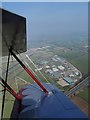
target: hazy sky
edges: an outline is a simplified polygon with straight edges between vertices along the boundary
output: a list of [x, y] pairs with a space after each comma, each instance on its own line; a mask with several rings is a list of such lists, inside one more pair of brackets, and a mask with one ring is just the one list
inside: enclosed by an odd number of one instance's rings
[[10, 11], [26, 17], [27, 18], [27, 22], [28, 40], [34, 40], [47, 39], [51, 39], [53, 38], [62, 36], [67, 35], [73, 35], [86, 33], [88, 32], [88, 3], [53, 3], [38, 3], [40, 2], [34, 3], [30, 3], [32, 2], [26, 3], [22, 3], [24, 2], [18, 3], [11, 3], [7, 2], [9, 3], [3, 3], [3, 8]]

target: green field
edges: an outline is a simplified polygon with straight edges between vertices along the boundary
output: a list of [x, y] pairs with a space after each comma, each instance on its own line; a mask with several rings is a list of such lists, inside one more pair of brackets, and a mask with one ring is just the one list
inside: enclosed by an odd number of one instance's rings
[[10, 118], [13, 106], [14, 102], [14, 100], [15, 100], [13, 96], [8, 93], [7, 92], [8, 97], [6, 97], [4, 110], [4, 118]]
[[[47, 50], [42, 51], [48, 54], [49, 57], [51, 54], [52, 58], [54, 55], [57, 55], [64, 58], [69, 62], [71, 63], [77, 68], [84, 74], [87, 74], [88, 72], [88, 54], [86, 50], [81, 50], [80, 48], [74, 49], [73, 47], [73, 50], [67, 48], [63, 48], [55, 46], [53, 48], [52, 46]], [[41, 54], [37, 54], [39, 55], [34, 54], [32, 57], [32, 60], [36, 61], [34, 60], [39, 59], [43, 56], [45, 57], [44, 53], [43, 55]]]
[[88, 72], [88, 53], [81, 51], [77, 50], [75, 51], [65, 50], [67, 51], [61, 50], [57, 50], [53, 52], [53, 53], [58, 55], [64, 58], [71, 63], [77, 68], [84, 74], [87, 74]]
[[[12, 110], [14, 102], [14, 98], [11, 94], [10, 96], [10, 93], [7, 92], [6, 96], [5, 105], [4, 114], [4, 118], [10, 118], [10, 117]], [[53, 79], [47, 75], [42, 71], [41, 71], [44, 76], [44, 77], [38, 72], [39, 71], [35, 72], [35, 68], [31, 63], [27, 61], [29, 64], [30, 68], [34, 71], [36, 75], [35, 75], [38, 79], [39, 81], [44, 82], [49, 82], [55, 84], [57, 83], [54, 81], [54, 79]], [[23, 71], [25, 70], [18, 65], [15, 69], [14, 67], [15, 71], [15, 75], [16, 75], [21, 78], [25, 80], [30, 83], [34, 83], [34, 82], [30, 76], [25, 72], [27, 71]], [[17, 90], [14, 77], [14, 73], [13, 72], [9, 74], [8, 78], [8, 82], [13, 89], [17, 92]], [[25, 85], [20, 85], [20, 82], [18, 85], [19, 89], [23, 87]], [[3, 64], [4, 66], [6, 65], [4, 64]], [[45, 79], [46, 77], [47, 81]], [[19, 80], [18, 81], [19, 83]]]
[[70, 60], [71, 63], [80, 70], [83, 74], [87, 74], [88, 72], [88, 55], [84, 55], [82, 56], [77, 58], [73, 60]]
[[90, 103], [90, 86], [85, 88], [81, 91], [80, 91], [78, 95], [83, 99], [89, 103]]
[[[51, 48], [51, 49], [40, 52], [39, 51], [37, 55], [37, 53], [35, 54], [31, 57], [32, 59], [32, 61], [40, 60], [41, 61], [46, 58], [46, 60], [49, 56], [49, 58], [51, 57], [52, 59], [52, 56], [56, 55], [60, 56], [64, 58], [69, 62], [71, 63], [77, 68], [84, 74], [88, 73], [88, 57], [87, 53], [83, 53], [82, 51], [73, 51], [66, 49], [63, 50], [62, 48], [62, 50], [58, 48]], [[47, 82], [52, 83], [62, 90], [63, 91], [67, 90], [69, 86], [67, 87], [62, 88], [59, 84], [56, 83], [57, 80], [54, 78], [53, 78], [46, 74], [45, 73], [43, 70], [41, 71], [42, 73], [45, 77], [45, 78], [37, 71], [36, 73], [35, 68], [26, 58], [26, 60], [30, 66], [30, 68], [34, 71], [36, 75], [35, 76], [42, 82]], [[11, 113], [14, 101], [13, 101], [14, 99], [8, 92], [6, 98], [7, 99], [9, 100], [6, 100], [5, 107], [4, 117], [7, 118], [9, 118]], [[25, 80], [30, 83], [34, 83], [31, 77], [22, 69], [20, 65], [18, 65], [15, 70], [15, 75], [16, 75], [21, 78]], [[12, 74], [9, 74], [8, 80], [12, 81], [10, 83], [10, 84], [12, 88], [14, 88], [15, 91], [17, 91], [15, 84], [14, 75], [14, 73], [10, 73]], [[79, 93], [79, 96], [87, 101], [90, 100], [89, 98], [88, 100], [87, 88], [84, 89], [84, 90]], [[3, 64], [3, 68], [7, 67], [5, 66], [7, 65]], [[23, 87], [23, 85], [19, 85], [19, 88]], [[47, 81], [45, 79], [46, 77]], [[90, 86], [89, 89], [90, 91]]]

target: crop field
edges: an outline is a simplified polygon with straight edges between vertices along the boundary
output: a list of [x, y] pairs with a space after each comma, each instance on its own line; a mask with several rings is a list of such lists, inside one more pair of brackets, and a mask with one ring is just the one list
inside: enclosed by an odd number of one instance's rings
[[[73, 51], [69, 49], [62, 48], [56, 47], [58, 48], [52, 48], [52, 47], [49, 49], [45, 49], [41, 51], [37, 51], [36, 54], [32, 55], [31, 58], [33, 62], [38, 62], [39, 60], [39, 62], [43, 60], [43, 59], [48, 60], [52, 58], [52, 56], [57, 55], [66, 59], [67, 60], [77, 68], [84, 74], [86, 74], [88, 71], [88, 56], [87, 54], [80, 51]], [[34, 82], [32, 79], [20, 65], [15, 61], [11, 61], [10, 63], [10, 67], [8, 79], [8, 84], [17, 92], [24, 86], [31, 83], [35, 83]], [[55, 78], [53, 78], [46, 74], [43, 69], [40, 72], [35, 70], [37, 68], [26, 58], [25, 57], [23, 62], [26, 64], [26, 65], [37, 78], [39, 81], [44, 82], [48, 82], [53, 84], [57, 86], [60, 90], [64, 92], [65, 91], [71, 86], [63, 87], [56, 83], [57, 79]], [[12, 96], [7, 92], [5, 101], [5, 105], [4, 118], [9, 118], [13, 107], [14, 100], [13, 96]], [[86, 92], [87, 94], [87, 90], [85, 87], [85, 90], [79, 93], [79, 96], [87, 101], [88, 100], [87, 96]], [[5, 75], [6, 63], [4, 63], [2, 64], [3, 72], [3, 77], [5, 80]], [[26, 62], [26, 63], [24, 62], [25, 60]], [[9, 107], [9, 111], [8, 109]]]
[[[20, 65], [15, 61], [14, 63], [13, 61], [13, 65], [11, 61], [10, 63], [10, 66], [8, 67], [10, 67], [8, 79], [8, 84], [17, 92], [24, 86], [31, 83], [35, 83], [34, 82], [32, 79]], [[43, 82], [47, 82], [52, 83], [57, 85], [54, 79], [52, 81], [52, 78], [46, 75], [42, 69], [41, 73], [35, 71], [35, 68], [31, 62], [26, 59], [25, 61], [28, 63], [27, 67], [33, 72], [39, 81]], [[4, 118], [10, 118], [11, 112], [13, 107], [14, 101], [15, 100], [13, 96], [11, 95], [9, 94], [11, 93], [6, 92], [5, 104], [4, 113]], [[3, 77], [5, 80], [5, 71], [4, 71], [6, 67], [6, 63], [4, 63], [3, 66]]]
[[71, 51], [67, 50], [69, 51], [64, 52], [66, 51], [55, 51], [55, 53], [60, 55], [60, 56], [65, 58], [77, 68], [84, 74], [88, 73], [88, 53], [85, 53], [77, 51]]
[[85, 88], [81, 91], [80, 91], [78, 95], [83, 99], [89, 103], [90, 105], [90, 86]]
[[71, 60], [71, 63], [79, 69], [83, 74], [87, 74], [88, 72], [88, 55], [83, 55], [85, 56], [82, 56], [78, 58], [74, 59], [76, 60]]

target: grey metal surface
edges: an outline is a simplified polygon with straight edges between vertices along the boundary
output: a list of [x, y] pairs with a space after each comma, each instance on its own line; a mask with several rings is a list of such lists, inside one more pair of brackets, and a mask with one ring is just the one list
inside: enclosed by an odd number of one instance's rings
[[26, 18], [23, 17], [7, 11], [2, 9], [0, 9], [1, 12], [2, 10], [2, 23], [1, 22], [0, 24], [2, 24], [2, 36], [2, 40], [0, 40], [0, 44], [2, 44], [2, 56], [8, 56], [8, 51], [9, 53], [8, 48], [11, 47], [12, 47], [14, 51], [18, 51], [18, 53], [22, 53], [26, 51], [27, 50], [26, 41]]

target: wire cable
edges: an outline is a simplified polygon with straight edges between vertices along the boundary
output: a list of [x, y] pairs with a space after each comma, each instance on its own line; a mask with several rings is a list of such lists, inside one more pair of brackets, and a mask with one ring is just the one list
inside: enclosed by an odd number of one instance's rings
[[[16, 81], [16, 89], [19, 90], [18, 87], [17, 80], [14, 76], [15, 83]], [[14, 66], [13, 56], [11, 54], [12, 63]], [[15, 71], [14, 69], [14, 75], [15, 77], [16, 76]]]
[[[6, 87], [5, 87], [3, 96], [2, 105], [1, 118], [3, 119], [4, 108], [5, 98], [6, 91]], [[10, 56], [10, 52], [9, 52], [7, 64], [7, 66], [6, 77], [5, 81], [7, 84], [8, 72], [9, 64]]]

